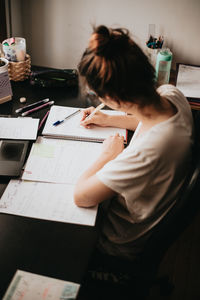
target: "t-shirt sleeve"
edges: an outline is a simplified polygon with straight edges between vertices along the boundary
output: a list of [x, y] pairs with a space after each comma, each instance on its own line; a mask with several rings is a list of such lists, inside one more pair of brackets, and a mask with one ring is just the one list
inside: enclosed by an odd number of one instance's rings
[[143, 192], [146, 186], [149, 186], [149, 181], [151, 180], [153, 171], [156, 164], [156, 158], [154, 152], [149, 149], [143, 149], [142, 151], [131, 148], [131, 152], [127, 147], [115, 160], [113, 160], [108, 163], [96, 174], [100, 181], [110, 188], [114, 191], [120, 194], [124, 197], [126, 202], [133, 201]]

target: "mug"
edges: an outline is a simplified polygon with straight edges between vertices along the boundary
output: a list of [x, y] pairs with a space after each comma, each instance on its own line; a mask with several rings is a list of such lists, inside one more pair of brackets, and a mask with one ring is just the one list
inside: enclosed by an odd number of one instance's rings
[[2, 57], [0, 59], [0, 74], [8, 71], [8, 62], [9, 64], [8, 60]]

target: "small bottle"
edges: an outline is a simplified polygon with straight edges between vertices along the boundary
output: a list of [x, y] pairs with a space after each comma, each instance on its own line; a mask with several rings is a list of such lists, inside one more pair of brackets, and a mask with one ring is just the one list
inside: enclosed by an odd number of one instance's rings
[[170, 73], [171, 67], [172, 57], [172, 53], [169, 48], [165, 48], [158, 53], [156, 61], [156, 79], [159, 85], [166, 84], [170, 83], [169, 82]]

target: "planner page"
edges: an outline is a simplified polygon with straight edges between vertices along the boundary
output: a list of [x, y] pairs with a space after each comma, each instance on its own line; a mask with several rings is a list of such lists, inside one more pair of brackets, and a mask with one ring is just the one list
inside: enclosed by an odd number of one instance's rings
[[3, 213], [16, 215], [39, 219], [42, 219], [67, 223], [72, 223], [76, 224], [94, 226], [96, 218], [97, 211], [97, 207], [87, 208], [82, 208], [75, 205], [73, 197], [74, 185], [64, 184], [56, 184], [46, 183], [27, 181], [16, 180], [12, 179], [9, 183], [3, 195], [0, 200], [0, 212]]
[[102, 147], [102, 143], [93, 143], [77, 141], [54, 139], [38, 137], [37, 142], [33, 144], [32, 148], [25, 167], [22, 177], [23, 180], [27, 180], [44, 182], [59, 183], [75, 184], [80, 176], [99, 156], [101, 152]]

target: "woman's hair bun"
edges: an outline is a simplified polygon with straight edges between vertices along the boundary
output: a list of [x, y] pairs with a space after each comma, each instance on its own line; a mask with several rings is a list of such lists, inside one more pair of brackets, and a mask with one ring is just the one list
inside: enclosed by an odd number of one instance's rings
[[120, 49], [126, 45], [129, 38], [127, 29], [126, 31], [122, 29], [111, 29], [103, 25], [101, 25], [96, 28], [94, 28], [94, 31], [91, 37], [89, 45], [89, 49], [96, 55], [100, 56], [109, 57], [120, 51]]

